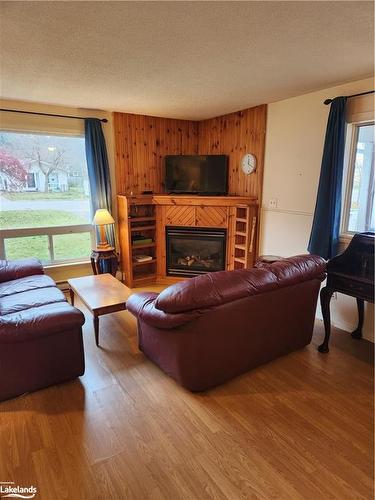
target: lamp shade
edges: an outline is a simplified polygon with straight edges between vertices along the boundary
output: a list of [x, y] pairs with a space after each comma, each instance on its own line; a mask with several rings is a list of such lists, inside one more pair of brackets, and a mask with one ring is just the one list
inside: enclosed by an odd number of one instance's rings
[[97, 209], [95, 213], [92, 223], [94, 225], [99, 226], [103, 225], [114, 224], [115, 222], [112, 216], [108, 210], [106, 209]]

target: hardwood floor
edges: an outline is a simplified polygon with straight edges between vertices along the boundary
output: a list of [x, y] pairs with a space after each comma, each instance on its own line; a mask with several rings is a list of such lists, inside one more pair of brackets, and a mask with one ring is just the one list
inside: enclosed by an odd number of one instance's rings
[[[86, 373], [81, 379], [53, 387], [0, 404], [0, 481], [12, 481], [21, 486], [35, 485], [38, 489], [36, 499], [53, 500], [98, 499], [193, 499], [299, 499], [303, 500], [334, 499], [373, 499], [373, 345], [368, 342], [352, 340], [348, 334], [333, 331], [330, 354], [321, 355], [315, 350], [323, 336], [323, 327], [318, 321], [312, 345], [307, 348], [259, 368], [207, 393], [191, 394], [180, 387], [138, 352], [135, 319], [127, 311], [101, 317], [101, 349], [95, 346], [92, 319], [88, 313], [84, 331]], [[76, 306], [84, 308], [78, 300]]]

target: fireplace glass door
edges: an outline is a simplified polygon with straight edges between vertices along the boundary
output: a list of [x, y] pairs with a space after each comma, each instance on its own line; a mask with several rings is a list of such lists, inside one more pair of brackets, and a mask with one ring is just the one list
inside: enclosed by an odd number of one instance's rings
[[210, 272], [225, 270], [226, 250], [226, 229], [221, 229], [186, 227], [174, 227], [168, 226], [166, 230], [167, 268], [167, 275], [172, 276], [194, 276]]

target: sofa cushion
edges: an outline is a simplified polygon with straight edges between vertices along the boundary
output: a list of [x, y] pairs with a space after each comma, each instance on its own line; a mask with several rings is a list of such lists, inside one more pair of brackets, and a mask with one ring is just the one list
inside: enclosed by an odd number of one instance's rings
[[80, 311], [69, 304], [64, 295], [51, 278], [43, 274], [43, 267], [37, 259], [27, 259], [18, 261], [8, 261], [0, 260], [0, 344], [26, 341], [64, 331], [74, 330], [81, 327], [84, 323], [84, 316]]
[[64, 294], [56, 287], [38, 288], [40, 289], [30, 290], [5, 296], [0, 298], [0, 316], [22, 311], [27, 309], [41, 307], [54, 302], [65, 302], [66, 300]]
[[168, 313], [179, 313], [216, 306], [240, 299], [250, 295], [254, 295], [270, 291], [281, 286], [287, 286], [315, 278], [323, 280], [325, 276], [325, 260], [317, 256], [304, 255], [286, 259], [265, 267], [230, 271], [224, 271], [206, 274], [172, 285], [159, 294], [155, 302], [155, 308]]
[[0, 282], [9, 281], [18, 279], [23, 278], [27, 276], [38, 275], [44, 274], [43, 266], [39, 260], [35, 258], [27, 258], [29, 259], [9, 260], [0, 260]]
[[8, 314], [4, 316], [0, 316], [0, 344], [28, 341], [32, 339], [54, 334], [61, 331], [68, 331], [76, 328], [80, 328], [84, 323], [84, 315], [77, 309], [71, 306], [67, 301], [47, 304], [40, 307], [32, 307], [21, 311]]
[[1, 283], [0, 284], [0, 298], [4, 297], [9, 295], [16, 294], [28, 291], [32, 291], [37, 289], [49, 287], [56, 287], [55, 282], [49, 277], [45, 275], [34, 275], [36, 276], [31, 276]]

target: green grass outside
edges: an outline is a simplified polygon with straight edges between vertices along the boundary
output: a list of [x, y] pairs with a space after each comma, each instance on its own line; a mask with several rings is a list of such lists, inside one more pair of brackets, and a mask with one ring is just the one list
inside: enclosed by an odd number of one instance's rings
[[[66, 226], [78, 224], [87, 224], [87, 220], [83, 217], [77, 214], [53, 210], [33, 210], [27, 211], [15, 210], [0, 212], [0, 228], [4, 229], [9, 228], [41, 227], [60, 226]], [[44, 235], [33, 236], [5, 239], [5, 250], [7, 259], [17, 259], [31, 257], [35, 257], [45, 262], [49, 261], [50, 257], [48, 245], [48, 237]], [[89, 257], [91, 249], [91, 242], [90, 233], [72, 233], [74, 234], [58, 235], [53, 236], [54, 255], [55, 260], [59, 260]]]
[[[35, 257], [46, 263], [50, 260], [50, 255], [48, 245], [48, 237], [44, 235], [41, 236], [33, 236], [18, 238], [10, 238], [5, 240], [5, 253], [8, 260], [19, 259], [31, 257]], [[91, 250], [91, 241], [89, 233], [75, 233], [64, 235], [57, 235], [53, 236], [54, 255], [54, 260], [76, 259], [89, 258]]]
[[13, 201], [26, 200], [80, 200], [90, 198], [80, 189], [74, 188], [70, 188], [69, 191], [63, 192], [5, 192], [1, 192], [0, 196]]
[[0, 212], [0, 228], [4, 229], [9, 228], [47, 227], [54, 226], [64, 226], [80, 224], [87, 224], [88, 222], [86, 218], [82, 215], [67, 211], [51, 210], [11, 210]]

